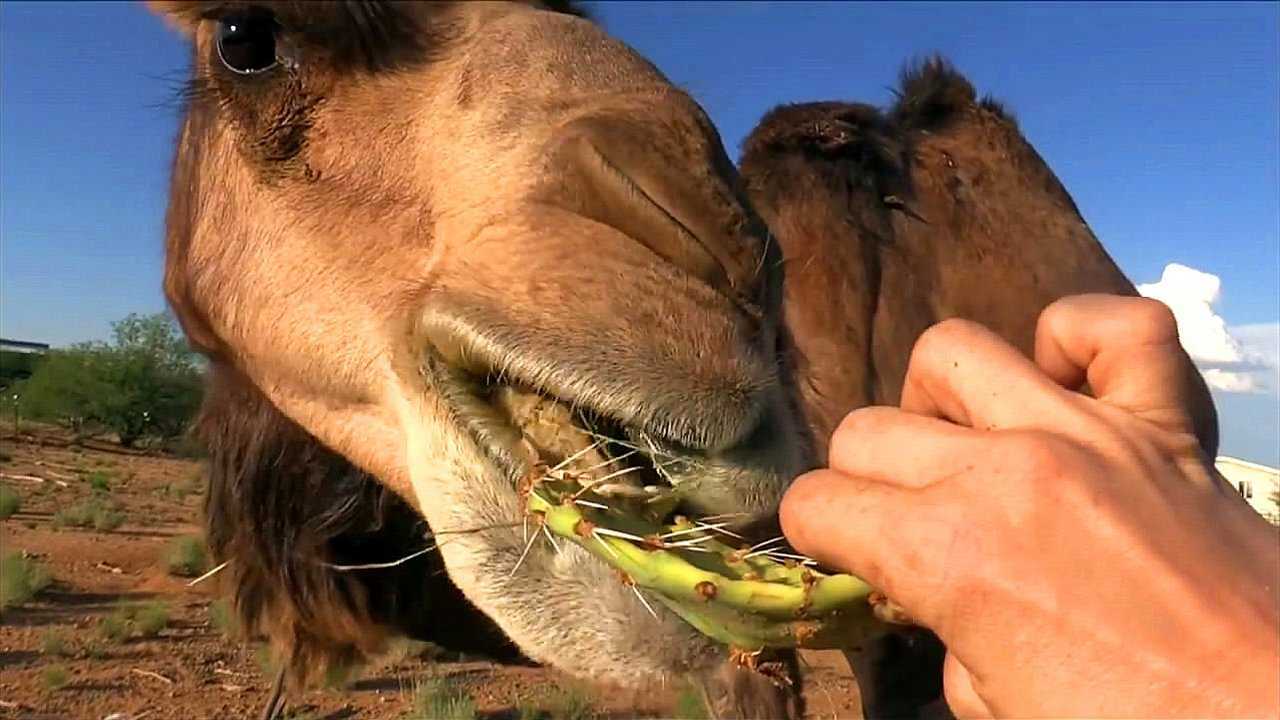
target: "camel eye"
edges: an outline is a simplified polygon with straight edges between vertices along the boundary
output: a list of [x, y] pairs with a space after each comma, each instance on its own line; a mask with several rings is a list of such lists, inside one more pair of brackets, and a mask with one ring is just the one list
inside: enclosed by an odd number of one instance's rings
[[263, 72], [275, 66], [278, 61], [276, 42], [278, 26], [274, 18], [266, 13], [228, 15], [219, 20], [217, 46], [220, 59], [227, 68], [236, 73], [246, 75]]

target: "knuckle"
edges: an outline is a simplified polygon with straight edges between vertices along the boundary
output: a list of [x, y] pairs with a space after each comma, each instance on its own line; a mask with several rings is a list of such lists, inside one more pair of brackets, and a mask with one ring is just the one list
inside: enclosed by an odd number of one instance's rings
[[1011, 461], [1014, 471], [1032, 481], [1057, 479], [1068, 473], [1075, 460], [1075, 450], [1069, 443], [1049, 433], [1038, 431], [1026, 431], [1010, 435], [1006, 440], [1005, 454]]
[[914, 367], [926, 364], [932, 359], [945, 356], [952, 350], [965, 345], [981, 332], [981, 328], [977, 323], [959, 318], [950, 318], [937, 323], [926, 329], [915, 342], [909, 364]]
[[897, 409], [886, 406], [868, 406], [848, 413], [839, 424], [833, 434], [831, 440], [831, 447], [839, 446], [843, 447], [855, 442], [871, 431], [884, 425], [890, 417], [897, 414]]
[[1143, 297], [1132, 298], [1126, 313], [1135, 332], [1148, 341], [1162, 342], [1178, 340], [1177, 324], [1176, 319], [1171, 309], [1161, 301]]

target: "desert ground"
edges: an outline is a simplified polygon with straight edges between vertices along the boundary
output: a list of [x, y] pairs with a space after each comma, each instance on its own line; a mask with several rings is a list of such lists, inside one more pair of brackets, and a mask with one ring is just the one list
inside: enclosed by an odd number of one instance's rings
[[[75, 441], [59, 428], [25, 424], [17, 432], [9, 422], [0, 434], [0, 491], [21, 505], [0, 522], [0, 556], [6, 557], [4, 594], [11, 600], [23, 583], [41, 588], [28, 599], [0, 610], [0, 718], [135, 720], [257, 718], [272, 688], [272, 659], [262, 646], [238, 636], [214, 579], [189, 585], [209, 563], [199, 556], [203, 477], [200, 462], [153, 452], [126, 449], [106, 440]], [[544, 666], [499, 664], [483, 658], [451, 655], [429, 645], [404, 641], [377, 664], [330, 680], [325, 687], [288, 692], [285, 718], [318, 720], [433, 717], [445, 712], [422, 704], [460, 698], [450, 711], [481, 718], [546, 719], [705, 717], [692, 689], [673, 687], [639, 691], [590, 686]], [[832, 652], [805, 653], [807, 713], [813, 718], [858, 717], [855, 691], [841, 658]]]

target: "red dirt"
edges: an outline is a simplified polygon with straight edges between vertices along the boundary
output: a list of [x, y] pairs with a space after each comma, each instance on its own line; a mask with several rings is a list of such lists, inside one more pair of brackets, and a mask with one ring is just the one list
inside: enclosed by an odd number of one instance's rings
[[[0, 523], [0, 554], [23, 550], [51, 572], [53, 583], [28, 603], [4, 611], [0, 619], [0, 718], [124, 720], [256, 718], [272, 685], [252, 645], [228, 638], [211, 620], [214, 582], [188, 587], [188, 580], [168, 574], [163, 557], [173, 537], [197, 534], [201, 495], [187, 491], [199, 487], [200, 465], [194, 461], [146, 454], [97, 440], [76, 447], [66, 434], [48, 427], [26, 426], [20, 434], [0, 433], [0, 481], [22, 497], [21, 511]], [[587, 686], [549, 668], [503, 665], [484, 660], [435, 658], [420, 649], [387, 659], [380, 667], [366, 668], [342, 687], [288, 693], [286, 717], [299, 719], [398, 718], [409, 709], [414, 682], [431, 675], [446, 675], [472, 694], [481, 718], [516, 718], [521, 701], [549, 710], [550, 693], [568, 689], [589, 697], [595, 717], [674, 717], [678, 691], [672, 687], [638, 692]], [[806, 696], [811, 718], [859, 717], [853, 683], [838, 653], [807, 653]], [[97, 470], [108, 478], [107, 496], [120, 505], [125, 523], [110, 531], [55, 527], [54, 514], [94, 495], [87, 477]], [[158, 601], [168, 607], [171, 622], [154, 637], [111, 642], [102, 637], [100, 623], [123, 604]], [[56, 665], [66, 670], [66, 683], [60, 689], [47, 688], [46, 672]], [[59, 634], [67, 640], [63, 656], [44, 651], [49, 638]]]

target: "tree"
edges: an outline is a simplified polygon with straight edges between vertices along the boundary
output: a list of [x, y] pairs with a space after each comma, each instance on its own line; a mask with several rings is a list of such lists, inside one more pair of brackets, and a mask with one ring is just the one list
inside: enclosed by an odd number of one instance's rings
[[48, 353], [24, 385], [22, 403], [28, 415], [63, 422], [81, 434], [91, 427], [102, 427], [117, 433], [122, 445], [131, 446], [146, 435], [169, 439], [182, 433], [200, 403], [201, 388], [199, 359], [188, 347], [171, 317], [165, 314], [144, 316], [133, 314], [113, 324], [113, 343], [84, 342]]

